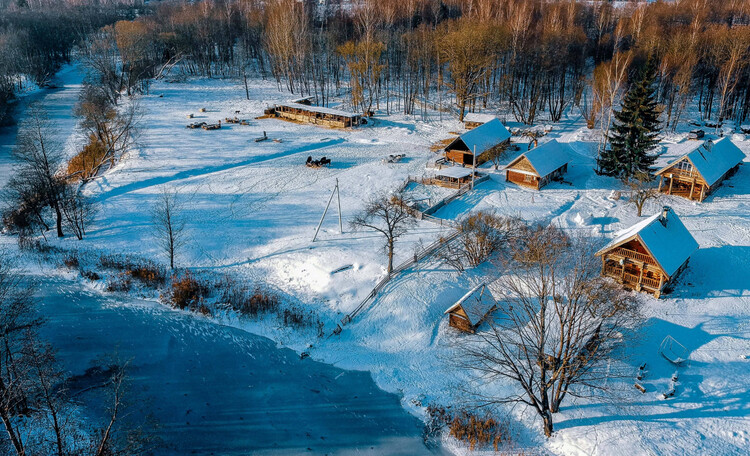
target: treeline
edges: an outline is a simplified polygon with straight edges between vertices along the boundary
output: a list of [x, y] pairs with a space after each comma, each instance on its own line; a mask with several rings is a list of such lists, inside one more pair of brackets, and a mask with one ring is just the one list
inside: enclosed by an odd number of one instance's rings
[[750, 0], [737, 0], [717, 3], [707, 0], [683, 0], [678, 2], [634, 3], [614, 8], [610, 2], [499, 0], [355, 0], [347, 3], [286, 0], [207, 0], [200, 2], [168, 2], [155, 7], [153, 14], [102, 29], [95, 45], [122, 57], [122, 76], [127, 90], [142, 90], [143, 81], [174, 67], [189, 75], [242, 77], [253, 71], [271, 75], [291, 93], [315, 96], [318, 103], [327, 104], [332, 95], [346, 93], [354, 110], [365, 111], [375, 108], [412, 114], [431, 108], [454, 108], [461, 117], [466, 110], [488, 109], [509, 111], [517, 121], [531, 124], [542, 117], [556, 122], [571, 105], [580, 108], [591, 126], [611, 124], [611, 109], [629, 84], [629, 79], [650, 57], [656, 61], [660, 100], [669, 125], [675, 125], [694, 101], [703, 120], [746, 120], [750, 95]]
[[130, 4], [99, 2], [88, 5], [76, 2], [33, 0], [16, 0], [0, 2], [0, 126], [10, 123], [12, 103], [17, 93], [23, 90], [31, 83], [46, 87], [62, 63], [70, 61], [72, 52], [78, 44], [83, 42], [89, 34], [108, 24], [121, 20], [135, 18], [140, 9], [137, 3]]

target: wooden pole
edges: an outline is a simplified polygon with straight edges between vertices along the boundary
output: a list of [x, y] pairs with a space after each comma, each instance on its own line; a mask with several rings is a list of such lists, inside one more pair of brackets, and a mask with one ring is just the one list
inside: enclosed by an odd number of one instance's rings
[[314, 236], [312, 242], [315, 242], [317, 236], [321, 227], [328, 209], [332, 201], [333, 197], [336, 192], [336, 188], [334, 188], [325, 209], [323, 214], [318, 225]]
[[336, 188], [338, 207], [339, 222], [340, 228], [340, 234], [343, 234], [342, 215], [340, 199], [340, 191], [338, 179], [336, 179]]
[[471, 189], [474, 190], [475, 173], [476, 165], [476, 145], [474, 146], [473, 155], [472, 172]]

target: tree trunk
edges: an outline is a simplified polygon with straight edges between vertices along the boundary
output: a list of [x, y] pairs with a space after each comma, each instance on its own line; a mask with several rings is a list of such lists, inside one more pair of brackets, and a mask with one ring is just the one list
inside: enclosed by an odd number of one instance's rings
[[394, 241], [391, 239], [389, 239], [388, 244], [388, 262], [387, 273], [390, 275], [393, 269], [394, 244]]
[[545, 411], [543, 414], [543, 420], [544, 432], [546, 437], [551, 437], [551, 436], [553, 432], [553, 422], [551, 413], [549, 411]]
[[61, 210], [59, 204], [55, 204], [54, 207], [56, 215], [56, 221], [57, 235], [59, 238], [64, 237], [64, 234], [62, 228], [62, 215]]
[[20, 440], [16, 434], [9, 417], [6, 413], [2, 412], [0, 415], [7, 431], [7, 433], [18, 456], [22, 456], [25, 455], [25, 450]]

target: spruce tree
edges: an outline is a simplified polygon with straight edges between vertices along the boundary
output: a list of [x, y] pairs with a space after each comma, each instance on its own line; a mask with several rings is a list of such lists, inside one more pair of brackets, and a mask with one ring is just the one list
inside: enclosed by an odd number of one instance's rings
[[597, 160], [598, 169], [601, 174], [612, 176], [627, 180], [640, 173], [650, 173], [656, 157], [652, 152], [658, 145], [658, 136], [661, 130], [659, 119], [660, 112], [657, 105], [654, 84], [656, 76], [656, 69], [651, 59], [642, 71], [638, 81], [630, 87], [623, 100], [621, 110], [614, 113], [615, 118], [609, 138], [610, 147], [601, 152]]

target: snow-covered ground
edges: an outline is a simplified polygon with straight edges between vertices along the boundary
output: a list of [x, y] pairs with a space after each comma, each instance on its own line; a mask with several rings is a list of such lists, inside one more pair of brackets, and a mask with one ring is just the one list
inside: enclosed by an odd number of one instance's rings
[[[434, 157], [428, 146], [461, 129], [457, 121], [419, 120], [405, 115], [377, 116], [371, 125], [352, 130], [331, 130], [272, 119], [254, 120], [268, 104], [289, 98], [271, 82], [253, 81], [250, 101], [244, 100], [244, 87], [228, 81], [200, 80], [181, 83], [156, 82], [140, 102], [144, 110], [143, 132], [138, 145], [117, 167], [89, 184], [86, 191], [102, 205], [86, 241], [65, 240], [62, 244], [133, 253], [160, 259], [147, 211], [163, 187], [175, 189], [185, 201], [190, 242], [177, 262], [183, 265], [232, 273], [250, 280], [265, 280], [320, 314], [330, 332], [336, 321], [357, 305], [384, 273], [385, 257], [380, 236], [371, 232], [352, 232], [347, 225], [340, 235], [334, 203], [316, 243], [310, 241], [338, 178], [345, 224], [371, 196], [397, 187], [409, 176], [421, 176], [426, 162]], [[519, 406], [509, 412], [518, 425], [518, 444], [558, 454], [742, 454], [750, 444], [750, 359], [750, 168], [746, 165], [701, 205], [671, 196], [648, 206], [645, 217], [670, 204], [701, 246], [674, 292], [662, 300], [641, 296], [646, 322], [639, 341], [630, 348], [634, 372], [638, 363], [648, 362], [647, 393], [641, 395], [628, 383], [616, 384], [618, 393], [607, 399], [569, 401], [556, 418], [556, 433], [549, 441], [541, 437], [535, 415]], [[402, 404], [417, 415], [428, 402], [447, 404], [461, 400], [458, 386], [467, 378], [450, 363], [452, 334], [442, 312], [488, 272], [489, 266], [460, 274], [431, 258], [393, 279], [376, 298], [339, 336], [321, 340], [284, 335], [284, 343], [300, 351], [313, 342], [312, 358], [342, 368], [370, 371], [378, 387], [402, 395]], [[505, 183], [502, 173], [487, 169], [492, 178], [434, 214], [452, 220], [481, 209], [557, 226], [604, 240], [639, 220], [625, 198], [611, 198], [612, 190], [622, 188], [616, 180], [594, 175], [595, 138], [575, 114], [554, 125], [550, 136], [565, 144], [573, 158], [565, 183], [553, 183], [538, 193]], [[668, 401], [660, 398], [674, 369], [658, 356], [658, 345], [666, 335], [672, 335], [690, 350], [690, 364], [681, 370], [678, 394]], [[422, 221], [399, 242], [396, 262], [410, 257], [417, 245], [430, 243], [447, 232], [437, 225]], [[238, 109], [240, 118], [252, 119], [250, 126], [228, 125], [217, 131], [187, 130], [186, 123], [232, 118]], [[280, 340], [276, 331], [266, 325], [228, 319], [225, 323]], [[331, 168], [310, 169], [303, 166], [307, 156], [332, 158]], [[384, 164], [381, 158], [396, 153], [407, 154], [403, 163]], [[428, 200], [443, 198], [443, 194], [416, 188], [415, 192]], [[679, 147], [683, 131], [664, 146]], [[265, 131], [274, 141], [253, 142]], [[349, 263], [354, 267], [335, 275], [330, 272]], [[750, 152], [750, 142], [737, 143], [746, 152]]]

